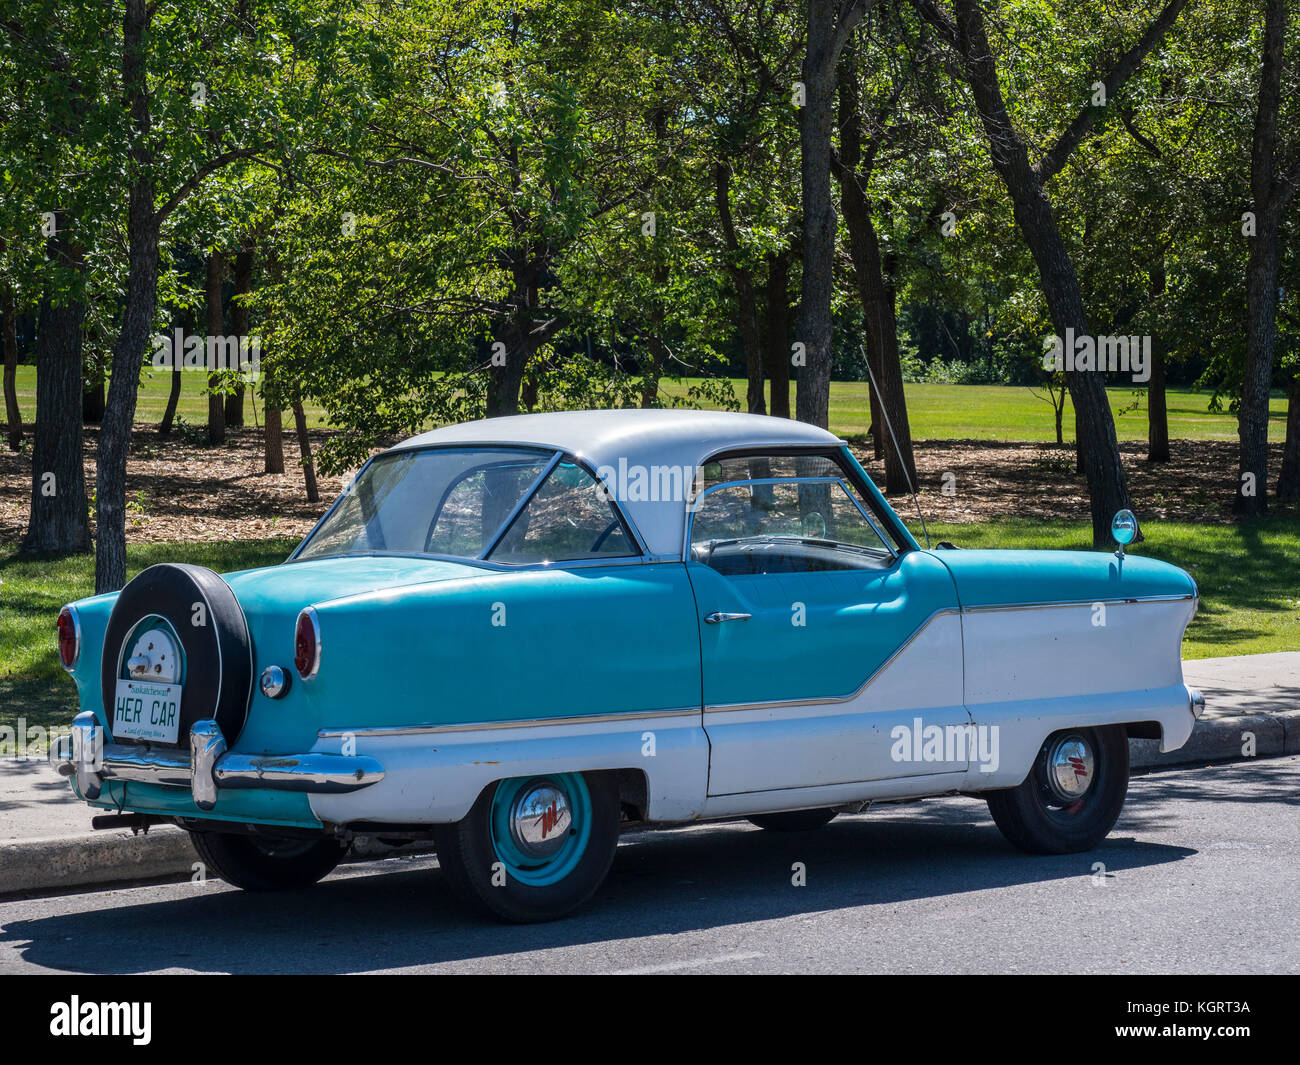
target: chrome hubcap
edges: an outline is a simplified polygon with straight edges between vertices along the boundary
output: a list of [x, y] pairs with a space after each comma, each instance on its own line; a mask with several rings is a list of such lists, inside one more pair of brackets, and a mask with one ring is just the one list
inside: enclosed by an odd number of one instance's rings
[[563, 846], [572, 825], [572, 809], [564, 792], [548, 781], [539, 781], [522, 790], [511, 806], [509, 821], [511, 835], [516, 846], [529, 857], [547, 859]]
[[1083, 797], [1091, 787], [1095, 772], [1095, 755], [1089, 743], [1079, 734], [1068, 734], [1056, 739], [1049, 749], [1047, 759], [1047, 783], [1054, 795], [1063, 802], [1072, 803]]

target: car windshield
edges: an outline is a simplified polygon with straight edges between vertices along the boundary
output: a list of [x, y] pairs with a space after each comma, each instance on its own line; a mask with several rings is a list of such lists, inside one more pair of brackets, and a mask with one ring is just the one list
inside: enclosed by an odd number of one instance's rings
[[428, 448], [385, 453], [369, 463], [294, 557], [299, 560], [351, 554], [426, 554], [521, 565], [638, 555], [639, 551], [631, 532], [596, 478], [575, 461], [551, 451], [519, 448]]

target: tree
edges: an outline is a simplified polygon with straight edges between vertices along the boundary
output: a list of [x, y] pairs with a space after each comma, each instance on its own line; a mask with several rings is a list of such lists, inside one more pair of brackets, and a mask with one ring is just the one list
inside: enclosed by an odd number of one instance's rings
[[1267, 512], [1269, 392], [1272, 384], [1277, 323], [1278, 285], [1283, 216], [1300, 183], [1300, 137], [1292, 144], [1284, 141], [1279, 133], [1287, 10], [1284, 0], [1266, 0], [1260, 80], [1251, 154], [1251, 188], [1254, 229], [1246, 271], [1246, 353], [1238, 425], [1240, 446], [1239, 475], [1233, 507], [1236, 514], [1251, 515]]
[[876, 4], [876, 0], [808, 0], [804, 59], [801, 72], [804, 103], [800, 113], [802, 236], [802, 288], [797, 337], [805, 347], [806, 366], [801, 367], [795, 408], [799, 419], [822, 427], [828, 426], [831, 370], [833, 265], [836, 245], [836, 214], [830, 191], [830, 163], [835, 112], [836, 72], [843, 47], [865, 13]]
[[[885, 419], [893, 439], [882, 445], [888, 493], [907, 493], [917, 482], [899, 351], [894, 285], [887, 279], [868, 195], [869, 182], [884, 132], [882, 119], [873, 134], [864, 141], [864, 119], [860, 103], [857, 50], [851, 40], [845, 47], [839, 70], [839, 110], [840, 150], [832, 165], [841, 187], [841, 201], [853, 267], [866, 324], [868, 355], [875, 384], [871, 390], [880, 410], [872, 412], [877, 434], [884, 429], [877, 418]], [[901, 90], [901, 85], [885, 109], [891, 109]]]
[[[1035, 165], [1030, 163], [1026, 143], [1011, 119], [1003, 97], [996, 60], [988, 41], [983, 15], [975, 0], [955, 0], [951, 16], [937, 0], [916, 0], [923, 15], [957, 54], [987, 137], [991, 162], [1012, 198], [1016, 221], [1035, 261], [1058, 338], [1091, 336], [1080, 285], [1045, 188], [1091, 131], [1100, 109], [1087, 103]], [[1107, 545], [1112, 515], [1129, 504], [1127, 485], [1103, 378], [1091, 370], [1067, 369], [1066, 375], [1076, 415], [1076, 436], [1080, 463], [1088, 483], [1094, 545]], [[1105, 100], [1111, 100], [1174, 23], [1187, 0], [1171, 0], [1134, 44], [1098, 82]]]

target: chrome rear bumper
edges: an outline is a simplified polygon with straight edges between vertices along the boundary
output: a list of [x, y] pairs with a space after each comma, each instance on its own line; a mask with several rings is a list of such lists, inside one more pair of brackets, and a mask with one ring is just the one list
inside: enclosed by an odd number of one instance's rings
[[324, 794], [347, 793], [365, 788], [383, 779], [385, 770], [374, 758], [316, 753], [284, 755], [250, 755], [227, 751], [226, 742], [215, 720], [198, 721], [191, 729], [188, 750], [105, 743], [103, 730], [93, 712], [78, 713], [70, 733], [50, 745], [50, 763], [64, 776], [75, 777], [77, 789], [85, 800], [98, 799], [106, 780], [115, 779], [189, 788], [196, 806], [203, 810], [212, 810], [221, 789], [261, 789]]

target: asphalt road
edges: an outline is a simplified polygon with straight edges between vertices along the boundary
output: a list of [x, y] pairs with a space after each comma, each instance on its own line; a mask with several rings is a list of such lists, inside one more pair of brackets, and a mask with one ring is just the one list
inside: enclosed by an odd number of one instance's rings
[[[611, 875], [591, 907], [567, 921], [527, 928], [497, 925], [468, 914], [452, 899], [432, 858], [404, 858], [347, 867], [308, 891], [272, 896], [244, 894], [218, 882], [154, 885], [42, 898], [0, 900], [0, 972], [577, 972], [640, 973], [832, 972], [1165, 973], [1300, 972], [1300, 938], [1294, 934], [1300, 893], [1300, 758], [1290, 757], [1150, 774], [1133, 780], [1124, 816], [1105, 844], [1087, 855], [1024, 857], [1006, 846], [979, 800], [956, 798], [878, 807], [806, 835], [779, 836], [733, 822], [626, 834]], [[806, 868], [806, 886], [793, 885], [795, 862]]]

